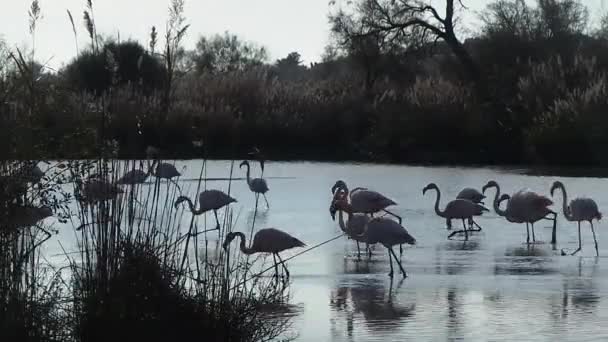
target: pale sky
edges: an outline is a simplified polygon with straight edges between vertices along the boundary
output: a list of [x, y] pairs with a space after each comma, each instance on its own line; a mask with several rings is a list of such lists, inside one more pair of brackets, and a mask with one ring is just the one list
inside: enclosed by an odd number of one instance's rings
[[[253, 41], [266, 47], [270, 53], [271, 60], [286, 56], [289, 52], [298, 51], [306, 63], [318, 61], [328, 40], [329, 28], [327, 17], [329, 11], [328, 0], [186, 0], [185, 14], [191, 27], [185, 41], [186, 48], [193, 48], [196, 40], [201, 34], [221, 33], [226, 30], [248, 40]], [[95, 19], [100, 33], [116, 36], [119, 32], [121, 39], [133, 38], [147, 45], [151, 25], [156, 25], [162, 43], [165, 22], [168, 16], [169, 0], [94, 0]], [[66, 10], [70, 10], [75, 17], [78, 33], [80, 47], [86, 46], [88, 42], [82, 19], [85, 0], [40, 0], [43, 18], [38, 27], [36, 38], [36, 58], [45, 61], [50, 59], [49, 66], [58, 67], [75, 56], [76, 52], [73, 34]], [[31, 0], [0, 0], [2, 2], [0, 16], [0, 35], [12, 47], [32, 46], [31, 38], [29, 34], [27, 13]], [[462, 19], [469, 32], [476, 32], [475, 21], [477, 12], [484, 8], [489, 1], [481, 0], [462, 0], [471, 9]], [[592, 19], [596, 20], [598, 14], [608, 7], [607, 0], [583, 0], [591, 9]], [[442, 0], [432, 0], [441, 7]]]

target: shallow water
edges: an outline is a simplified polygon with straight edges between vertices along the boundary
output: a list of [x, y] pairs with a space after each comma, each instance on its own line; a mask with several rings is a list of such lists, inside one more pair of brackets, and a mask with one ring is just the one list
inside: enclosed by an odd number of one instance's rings
[[[601, 178], [537, 176], [525, 175], [530, 170], [511, 170], [468, 168], [444, 168], [354, 164], [307, 163], [268, 163], [265, 172], [270, 188], [268, 195], [271, 208], [257, 213], [256, 228], [276, 227], [292, 234], [311, 246], [337, 236], [341, 231], [329, 215], [330, 189], [337, 179], [343, 179], [350, 187], [365, 186], [383, 193], [397, 202], [394, 212], [403, 217], [405, 226], [418, 242], [418, 246], [405, 248], [402, 263], [409, 275], [404, 281], [397, 273], [392, 283], [387, 275], [389, 268], [387, 250], [376, 245], [372, 260], [355, 261], [356, 243], [342, 238], [289, 261], [293, 310], [286, 310], [284, 314], [295, 314], [291, 334], [298, 334], [298, 341], [328, 341], [451, 340], [484, 341], [488, 340], [585, 341], [608, 339], [608, 326], [603, 324], [608, 318], [608, 258], [608, 234], [604, 233], [605, 223], [596, 224], [601, 257], [596, 258], [589, 224], [583, 224], [583, 249], [579, 256], [560, 256], [560, 248], [573, 249], [577, 246], [576, 224], [565, 221], [561, 213], [561, 197], [556, 197], [553, 209], [559, 212], [556, 251], [550, 243], [551, 233], [549, 221], [536, 224], [536, 238], [547, 243], [525, 246], [525, 225], [511, 224], [491, 212], [478, 219], [483, 231], [474, 234], [468, 242], [448, 241], [444, 220], [434, 214], [435, 194], [422, 195], [422, 188], [429, 182], [436, 182], [442, 191], [442, 205], [465, 186], [480, 188], [489, 180], [497, 180], [504, 192], [510, 193], [525, 187], [547, 195], [553, 180], [563, 180], [571, 196], [589, 196], [595, 199], [601, 210], [608, 201], [608, 183]], [[232, 183], [231, 193], [239, 200], [233, 207], [238, 215], [237, 230], [248, 231], [254, 216], [255, 199], [243, 180]], [[202, 161], [178, 162], [178, 168], [187, 165], [180, 185], [191, 197], [197, 185], [186, 180], [198, 178]], [[45, 247], [48, 256], [62, 253], [58, 241], [69, 251], [74, 242], [74, 231], [65, 229]], [[229, 177], [230, 161], [207, 162], [206, 178]], [[209, 181], [207, 186], [227, 191], [227, 181]], [[287, 258], [298, 251], [287, 251], [283, 255]], [[235, 167], [235, 176], [242, 176], [242, 171]], [[213, 215], [208, 215], [206, 221], [213, 224]], [[216, 239], [214, 234], [208, 234], [210, 240]]]

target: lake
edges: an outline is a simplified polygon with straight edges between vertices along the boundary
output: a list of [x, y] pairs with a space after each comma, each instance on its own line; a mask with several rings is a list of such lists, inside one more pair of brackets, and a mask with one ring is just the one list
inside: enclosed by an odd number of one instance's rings
[[[553, 208], [558, 214], [557, 250], [552, 249], [550, 221], [541, 221], [536, 226], [536, 238], [545, 242], [528, 247], [525, 243], [525, 225], [509, 223], [491, 211], [476, 220], [484, 229], [473, 234], [468, 242], [447, 240], [445, 221], [434, 213], [435, 193], [422, 194], [422, 188], [432, 181], [442, 190], [442, 206], [464, 187], [481, 188], [488, 180], [497, 180], [503, 192], [511, 193], [525, 187], [546, 195], [555, 179], [563, 181], [571, 197], [588, 196], [595, 199], [601, 210], [608, 202], [608, 182], [601, 178], [526, 175], [522, 170], [474, 168], [421, 167], [365, 164], [290, 162], [267, 162], [265, 174], [268, 178], [270, 209], [266, 211], [262, 200], [256, 219], [256, 228], [275, 227], [290, 233], [311, 246], [340, 235], [340, 229], [330, 216], [331, 186], [340, 178], [351, 187], [363, 186], [381, 192], [399, 203], [392, 210], [403, 217], [404, 226], [418, 241], [417, 246], [404, 248], [402, 263], [409, 275], [405, 280], [397, 272], [392, 282], [387, 275], [389, 268], [387, 250], [375, 245], [372, 260], [356, 261], [356, 244], [344, 237], [290, 260], [292, 307], [284, 313], [294, 316], [290, 334], [297, 334], [297, 341], [390, 341], [394, 340], [467, 341], [507, 340], [546, 341], [587, 341], [608, 339], [608, 326], [604, 324], [608, 318], [608, 235], [602, 222], [595, 224], [601, 255], [596, 259], [591, 231], [586, 223], [582, 224], [583, 250], [578, 256], [560, 256], [560, 249], [574, 250], [577, 245], [576, 223], [566, 222], [561, 211], [561, 196], [556, 196]], [[254, 215], [255, 199], [243, 180], [232, 183], [231, 193], [239, 201], [232, 206], [238, 215], [237, 230], [248, 232]], [[61, 262], [59, 242], [68, 250], [74, 248], [74, 229], [62, 229], [46, 244], [45, 252], [50, 260]], [[189, 196], [195, 196], [196, 183], [188, 180], [198, 178], [203, 161], [175, 161], [178, 170], [185, 165], [180, 185]], [[229, 177], [230, 161], [208, 161], [205, 176], [211, 178]], [[206, 186], [227, 191], [226, 181], [209, 181]], [[213, 214], [197, 218], [213, 225]], [[234, 172], [237, 177], [244, 176], [236, 163]], [[298, 252], [293, 250], [282, 253], [286, 258]], [[492, 188], [487, 196], [493, 198], [494, 192]], [[259, 175], [256, 164], [253, 174]], [[485, 204], [491, 208], [491, 198]], [[462, 224], [454, 220], [455, 228]], [[213, 233], [207, 239], [217, 239]]]

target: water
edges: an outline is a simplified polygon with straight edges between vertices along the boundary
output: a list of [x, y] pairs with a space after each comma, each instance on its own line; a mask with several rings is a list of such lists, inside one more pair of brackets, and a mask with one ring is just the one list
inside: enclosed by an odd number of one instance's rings
[[[297, 237], [311, 246], [340, 234], [339, 226], [329, 217], [330, 187], [339, 179], [345, 180], [350, 187], [365, 186], [383, 193], [400, 204], [393, 211], [403, 217], [405, 226], [418, 242], [418, 246], [405, 248], [402, 261], [409, 277], [404, 280], [397, 274], [392, 282], [387, 275], [389, 270], [388, 255], [384, 248], [376, 246], [372, 260], [356, 262], [354, 242], [342, 238], [289, 261], [291, 276], [292, 307], [283, 314], [294, 315], [291, 334], [297, 334], [297, 341], [381, 341], [398, 340], [465, 341], [535, 340], [589, 341], [608, 339], [608, 300], [608, 234], [604, 234], [605, 223], [596, 224], [601, 257], [596, 258], [589, 224], [583, 224], [583, 249], [579, 256], [560, 256], [559, 250], [577, 248], [576, 224], [565, 221], [561, 213], [561, 197], [557, 197], [554, 208], [558, 213], [558, 250], [552, 250], [550, 221], [536, 224], [536, 238], [545, 242], [528, 248], [525, 244], [525, 225], [510, 224], [492, 212], [477, 220], [484, 230], [473, 235], [469, 242], [448, 241], [445, 220], [436, 216], [433, 210], [435, 194], [422, 195], [422, 188], [429, 182], [436, 182], [442, 191], [442, 206], [465, 186], [480, 188], [489, 180], [496, 180], [505, 192], [510, 193], [525, 187], [547, 195], [553, 180], [562, 180], [572, 196], [589, 196], [595, 199], [601, 210], [608, 201], [608, 183], [601, 178], [532, 176], [509, 170], [472, 168], [445, 168], [350, 164], [308, 163], [275, 163], [269, 162], [265, 174], [269, 179], [271, 209], [257, 214], [256, 227], [277, 227]], [[243, 181], [236, 181], [230, 189], [239, 202], [233, 206], [238, 214], [237, 230], [247, 231], [254, 216], [254, 196]], [[46, 246], [47, 255], [61, 254], [58, 241], [69, 250], [74, 241], [74, 233], [66, 228]], [[228, 177], [230, 162], [208, 162], [206, 177]], [[178, 162], [176, 166], [188, 165], [182, 178], [198, 178], [202, 161]], [[181, 186], [193, 197], [196, 184], [184, 180]], [[228, 190], [225, 181], [207, 182], [209, 187]], [[206, 217], [208, 225], [213, 225], [213, 215]], [[283, 256], [288, 257], [298, 251], [286, 251]], [[235, 167], [235, 176], [242, 176], [242, 171]]]

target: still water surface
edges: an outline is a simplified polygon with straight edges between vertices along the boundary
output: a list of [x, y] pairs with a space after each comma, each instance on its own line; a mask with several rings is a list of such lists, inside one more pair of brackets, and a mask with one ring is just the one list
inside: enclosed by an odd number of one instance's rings
[[[337, 236], [341, 231], [329, 215], [330, 189], [337, 179], [343, 179], [350, 187], [365, 186], [383, 193], [399, 204], [393, 210], [404, 218], [404, 225], [418, 241], [418, 246], [405, 248], [402, 261], [409, 277], [403, 280], [397, 275], [392, 283], [387, 275], [389, 270], [388, 255], [384, 248], [376, 246], [372, 260], [355, 261], [356, 244], [343, 238], [290, 260], [292, 308], [284, 314], [294, 315], [291, 333], [297, 335], [297, 341], [460, 341], [514, 341], [589, 341], [608, 340], [608, 255], [608, 236], [605, 223], [596, 224], [601, 257], [596, 258], [590, 228], [583, 224], [583, 252], [578, 256], [560, 256], [559, 248], [574, 249], [577, 243], [576, 224], [565, 221], [561, 212], [561, 197], [555, 198], [554, 210], [558, 211], [558, 248], [554, 251], [550, 243], [551, 233], [549, 221], [537, 223], [536, 238], [547, 243], [525, 246], [525, 225], [510, 224], [492, 212], [477, 220], [484, 230], [474, 234], [468, 242], [446, 240], [445, 221], [434, 214], [435, 194], [422, 195], [422, 188], [429, 182], [436, 182], [442, 191], [442, 205], [464, 187], [480, 188], [489, 180], [496, 180], [505, 192], [511, 193], [525, 187], [547, 195], [553, 180], [563, 180], [571, 196], [589, 196], [595, 199], [602, 211], [608, 203], [608, 181], [601, 178], [542, 176], [528, 176], [517, 170], [317, 163], [287, 163], [269, 162], [265, 172], [270, 188], [268, 195], [271, 208], [256, 215], [256, 228], [275, 227], [294, 235], [311, 246]], [[232, 184], [231, 193], [240, 201], [233, 206], [239, 217], [236, 230], [248, 231], [254, 216], [255, 199], [243, 180]], [[177, 161], [178, 169], [186, 165], [181, 185], [193, 197], [197, 185], [186, 180], [199, 177], [202, 161]], [[46, 247], [49, 256], [60, 252], [58, 241], [65, 247], [74, 243], [74, 230], [62, 230]], [[228, 177], [230, 170], [230, 161], [207, 162], [206, 177]], [[227, 181], [208, 182], [208, 186], [227, 191]], [[298, 251], [286, 251], [283, 256], [288, 257]], [[242, 176], [242, 171], [235, 167], [235, 176]], [[212, 224], [213, 216], [209, 215], [206, 222]]]

